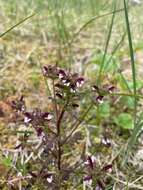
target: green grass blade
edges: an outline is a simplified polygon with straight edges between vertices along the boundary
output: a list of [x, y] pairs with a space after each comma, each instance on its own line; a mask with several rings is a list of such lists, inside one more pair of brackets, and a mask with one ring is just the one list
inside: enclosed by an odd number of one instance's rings
[[11, 27], [1, 34], [0, 33], [0, 38], [1, 38], [11, 31], [15, 28], [23, 23], [34, 16], [35, 16], [36, 13], [32, 14], [29, 16], [23, 19], [16, 24]]
[[116, 0], [114, 4], [114, 9], [112, 17], [111, 22], [109, 29], [109, 30], [106, 43], [105, 45], [105, 49], [103, 57], [100, 68], [98, 77], [97, 82], [98, 86], [99, 85], [101, 77], [102, 72], [104, 67], [104, 64], [107, 52], [109, 44], [109, 43], [111, 36], [113, 27], [114, 21], [116, 10]]
[[125, 18], [127, 31], [129, 47], [130, 53], [131, 63], [132, 73], [133, 85], [134, 101], [134, 128], [131, 138], [130, 138], [127, 146], [126, 155], [126, 159], [128, 155], [131, 150], [131, 149], [135, 142], [137, 137], [137, 135], [141, 127], [141, 124], [137, 125], [136, 124], [137, 108], [137, 100], [136, 93], [137, 95], [136, 84], [136, 70], [135, 65], [134, 54], [132, 42], [132, 38], [131, 33], [129, 20], [127, 6], [126, 0], [124, 0], [124, 4]]
[[81, 32], [82, 31], [89, 25], [96, 20], [104, 17], [109, 16], [116, 13], [123, 11], [125, 9], [118, 9], [118, 10], [107, 13], [102, 15], [96, 16], [95, 16], [90, 19], [79, 28], [78, 30], [73, 36], [70, 43], [74, 43], [73, 42]]
[[128, 39], [129, 44], [130, 56], [131, 60], [132, 74], [133, 82], [134, 96], [135, 96], [134, 99], [134, 123], [135, 125], [136, 117], [136, 113], [137, 103], [136, 92], [137, 94], [136, 89], [136, 70], [135, 66], [134, 53], [132, 42], [132, 38], [130, 29], [130, 25], [128, 16], [128, 12], [127, 7], [126, 0], [124, 0], [124, 4], [125, 16], [126, 24]]
[[141, 130], [143, 126], [143, 122], [138, 123], [140, 124], [136, 124], [136, 127], [135, 127], [131, 137], [128, 142], [126, 154], [126, 159], [129, 154], [132, 148], [136, 142], [136, 140], [138, 136], [139, 135]]
[[[118, 43], [114, 48], [109, 59], [108, 60], [106, 64], [108, 65], [112, 59], [112, 58], [120, 46], [124, 41], [126, 34], [126, 32], [125, 32], [122, 37], [120, 41]], [[125, 77], [124, 76], [120, 71], [119, 73], [120, 75], [122, 80], [126, 86], [129, 92], [132, 93], [132, 92], [127, 82]], [[114, 62], [115, 66], [119, 69], [120, 69], [116, 62]]]

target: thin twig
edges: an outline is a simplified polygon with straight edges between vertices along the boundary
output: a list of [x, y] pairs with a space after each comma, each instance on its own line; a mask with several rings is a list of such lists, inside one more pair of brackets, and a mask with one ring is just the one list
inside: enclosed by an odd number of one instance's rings
[[128, 182], [128, 183], [125, 181], [123, 181], [119, 179], [108, 173], [107, 175], [109, 176], [116, 181], [125, 185], [128, 185], [129, 188], [133, 188], [137, 190], [137, 189], [142, 190], [143, 190], [143, 187], [139, 185], [136, 185], [132, 183]]

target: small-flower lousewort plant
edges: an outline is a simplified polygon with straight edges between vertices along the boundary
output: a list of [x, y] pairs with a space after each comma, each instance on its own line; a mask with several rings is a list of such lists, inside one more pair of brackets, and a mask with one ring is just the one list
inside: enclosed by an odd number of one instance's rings
[[[18, 119], [21, 128], [18, 133], [18, 137], [13, 154], [12, 167], [15, 169], [7, 176], [7, 180], [6, 182], [9, 188], [13, 189], [17, 189], [20, 187], [24, 189], [32, 189], [32, 187], [37, 187], [40, 189], [56, 190], [65, 189], [81, 189], [85, 186], [92, 188], [90, 189], [100, 190], [104, 189], [109, 182], [108, 176], [106, 177], [107, 173], [112, 171], [112, 163], [99, 163], [96, 158], [96, 152], [92, 153], [86, 150], [86, 143], [85, 132], [87, 115], [94, 106], [97, 107], [106, 99], [107, 95], [113, 92], [114, 88], [113, 86], [108, 86], [101, 88], [95, 85], [91, 87], [85, 79], [77, 73], [72, 73], [56, 66], [47, 65], [43, 67], [42, 72], [45, 79], [51, 82], [50, 94], [49, 99], [49, 104], [52, 104], [52, 109], [43, 111], [39, 108], [28, 109], [25, 102], [25, 98], [22, 96], [16, 102], [16, 100], [11, 103], [12, 108], [15, 110], [16, 117], [22, 119]], [[112, 145], [108, 138], [105, 135], [101, 140], [101, 144], [107, 148], [111, 147]], [[84, 103], [86, 98], [90, 105]], [[5, 153], [6, 157], [9, 153]]]

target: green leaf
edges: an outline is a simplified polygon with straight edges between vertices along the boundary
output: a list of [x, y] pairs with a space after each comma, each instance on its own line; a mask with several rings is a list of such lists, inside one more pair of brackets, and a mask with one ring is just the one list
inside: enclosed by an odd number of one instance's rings
[[7, 157], [3, 159], [2, 162], [6, 167], [11, 167], [12, 163], [12, 158], [11, 157]]
[[98, 115], [99, 113], [100, 117], [104, 118], [108, 118], [110, 115], [110, 106], [108, 102], [104, 102], [104, 103], [100, 105], [98, 112], [99, 111]]
[[125, 105], [130, 109], [134, 109], [134, 101], [133, 97], [125, 96], [124, 95], [121, 99], [121, 103], [124, 105]]
[[[136, 83], [136, 90], [138, 90], [143, 87], [143, 82], [141, 80], [137, 80]], [[122, 89], [123, 90], [127, 90], [127, 86], [125, 84], [122, 80], [120, 76], [119, 79], [120, 86]], [[132, 81], [127, 81], [126, 79], [126, 82], [130, 90], [133, 90], [134, 89], [134, 85]]]
[[[136, 80], [136, 88], [138, 91], [141, 87], [142, 89], [143, 83], [143, 82], [138, 80], [137, 82]], [[130, 88], [130, 89], [134, 89], [134, 85], [133, 82], [129, 81], [131, 82], [128, 82], [128, 84]]]
[[134, 124], [133, 119], [131, 115], [127, 113], [121, 113], [118, 117], [114, 118], [115, 123], [119, 126], [125, 129], [133, 129], [134, 128]]

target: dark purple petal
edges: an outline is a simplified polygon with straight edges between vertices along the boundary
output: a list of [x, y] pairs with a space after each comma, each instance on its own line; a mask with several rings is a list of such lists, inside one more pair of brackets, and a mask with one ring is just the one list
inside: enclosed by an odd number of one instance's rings
[[56, 96], [61, 99], [64, 97], [59, 93], [56, 93]]
[[99, 90], [98, 86], [94, 85], [92, 88], [93, 91], [98, 92], [99, 92]]
[[29, 172], [29, 173], [31, 176], [36, 178], [37, 176], [38, 175], [34, 172]]
[[41, 135], [43, 131], [44, 130], [40, 127], [38, 128], [36, 128], [37, 136], [41, 136]]
[[103, 103], [103, 100], [104, 96], [100, 95], [101, 96], [97, 96], [96, 101], [101, 104]]
[[89, 176], [85, 176], [83, 179], [84, 181], [88, 181], [92, 180], [92, 176], [90, 174]]
[[70, 87], [70, 91], [72, 92], [76, 92], [76, 86], [73, 84], [71, 84]]
[[87, 159], [89, 164], [89, 165], [91, 168], [92, 170], [94, 166], [93, 167], [93, 162], [90, 156], [89, 155]]
[[46, 113], [42, 113], [42, 118], [45, 120], [50, 121], [52, 119], [53, 115], [48, 112], [44, 112]]
[[99, 180], [98, 180], [95, 190], [104, 190], [105, 189], [101, 181]]
[[21, 147], [22, 145], [22, 143], [21, 143], [14, 148], [17, 149]]
[[48, 73], [48, 67], [46, 66], [44, 66], [42, 70], [44, 76], [46, 76]]
[[62, 81], [64, 85], [69, 86], [70, 84], [70, 80], [68, 79], [63, 79]]
[[95, 190], [103, 190], [103, 188], [97, 184], [95, 188]]
[[23, 102], [24, 100], [24, 96], [22, 95], [19, 100], [19, 101]]
[[114, 91], [115, 87], [113, 86], [112, 86], [108, 88], [109, 93], [112, 93]]
[[112, 171], [112, 164], [109, 164], [105, 166], [102, 168], [103, 171], [110, 172]]
[[85, 81], [83, 77], [79, 77], [76, 81], [76, 85], [78, 89], [80, 87], [84, 84], [84, 80]]
[[22, 105], [20, 111], [25, 111], [25, 109], [26, 109], [24, 105]]
[[72, 104], [72, 106], [75, 108], [80, 106], [77, 104]]
[[49, 178], [53, 175], [51, 174], [47, 172], [48, 173], [45, 173], [41, 176], [44, 178]]
[[64, 85], [58, 83], [54, 85], [56, 86], [54, 87], [57, 87], [61, 89], [65, 88], [64, 87]]
[[85, 165], [89, 166], [92, 170], [94, 168], [96, 163], [96, 159], [95, 156], [91, 155], [93, 156], [88, 156], [85, 162]]
[[59, 78], [62, 79], [66, 76], [66, 74], [64, 70], [60, 69], [58, 75], [59, 73]]
[[33, 119], [33, 117], [31, 113], [27, 112], [25, 112], [24, 115], [25, 115], [24, 120], [25, 123], [30, 123]]
[[17, 111], [25, 111], [25, 105], [24, 98], [22, 95], [19, 99], [19, 100], [12, 101], [11, 103], [11, 107]]

